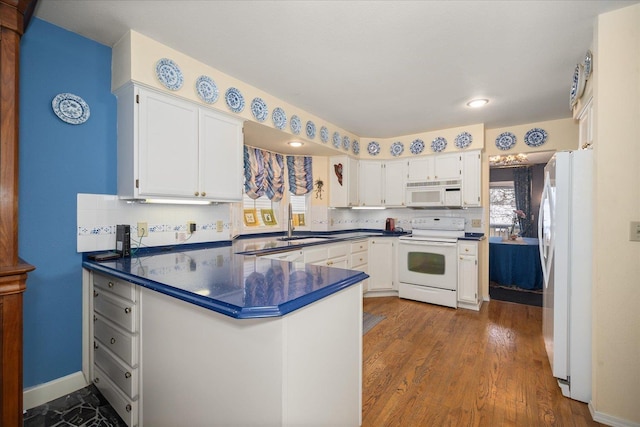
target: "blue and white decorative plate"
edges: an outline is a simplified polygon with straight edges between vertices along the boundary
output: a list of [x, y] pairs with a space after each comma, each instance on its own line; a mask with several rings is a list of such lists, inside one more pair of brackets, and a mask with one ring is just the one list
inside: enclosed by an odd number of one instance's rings
[[340, 148], [341, 144], [341, 139], [340, 135], [337, 131], [333, 133], [332, 138], [332, 142], [334, 147], [336, 148]]
[[238, 89], [231, 87], [226, 91], [225, 96], [225, 100], [227, 105], [231, 111], [237, 113], [241, 112], [244, 108], [245, 104], [244, 97]]
[[513, 147], [516, 143], [516, 137], [513, 133], [509, 132], [504, 132], [497, 136], [495, 143], [497, 147], [501, 150], [507, 150]]
[[291, 130], [293, 134], [298, 135], [301, 131], [301, 120], [297, 115], [293, 115], [291, 119], [290, 126]]
[[455, 144], [457, 148], [463, 149], [467, 147], [471, 144], [473, 139], [471, 134], [467, 132], [463, 132], [456, 136], [455, 140]]
[[350, 147], [350, 138], [347, 136], [343, 136], [342, 143], [343, 148], [348, 151]]
[[593, 62], [592, 52], [589, 50], [587, 50], [584, 60], [583, 65], [584, 63], [584, 79], [585, 81], [589, 79], [591, 75], [592, 72]]
[[581, 64], [577, 64], [573, 75], [571, 88], [570, 93], [570, 110], [576, 105], [578, 100], [582, 95], [584, 91], [585, 86], [584, 71], [584, 66]]
[[184, 82], [183, 74], [177, 64], [176, 64], [171, 60], [167, 58], [161, 58], [156, 64], [156, 75], [159, 81], [167, 88], [171, 90], [179, 90], [182, 86]]
[[424, 142], [420, 139], [416, 139], [410, 143], [410, 150], [412, 154], [416, 155], [422, 153], [422, 150], [423, 152], [425, 146]]
[[545, 143], [547, 138], [547, 133], [545, 130], [538, 128], [534, 128], [530, 130], [525, 134], [524, 140], [527, 145], [531, 147], [537, 147]]
[[359, 154], [360, 150], [359, 142], [357, 140], [353, 140], [352, 145], [352, 150], [355, 155]]
[[218, 98], [219, 94], [218, 89], [214, 81], [208, 76], [202, 75], [196, 81], [195, 87], [198, 95], [201, 100], [207, 103], [211, 104], [216, 102]]
[[281, 108], [277, 107], [273, 110], [272, 115], [272, 120], [274, 125], [277, 129], [282, 130], [286, 127], [287, 119], [285, 111]]
[[61, 93], [56, 95], [52, 101], [52, 108], [57, 117], [67, 123], [77, 125], [86, 122], [90, 116], [90, 109], [87, 103], [79, 96], [69, 93]]
[[431, 142], [431, 147], [434, 152], [439, 152], [443, 151], [446, 147], [447, 146], [447, 142], [445, 138], [441, 137], [437, 137]]
[[392, 144], [390, 148], [390, 151], [393, 156], [396, 157], [402, 154], [404, 150], [404, 145], [400, 141], [392, 143]]
[[369, 154], [373, 156], [374, 156], [380, 153], [380, 147], [379, 143], [375, 141], [370, 141], [367, 147], [367, 149]]
[[308, 120], [306, 124], [306, 134], [309, 139], [314, 139], [316, 134], [316, 129], [315, 125], [312, 121]]
[[320, 130], [320, 134], [321, 140], [323, 143], [327, 143], [329, 139], [329, 132], [326, 126], [322, 126]]
[[268, 116], [268, 108], [266, 103], [262, 98], [257, 97], [252, 100], [251, 106], [251, 110], [254, 117], [257, 121], [261, 122], [265, 121]]

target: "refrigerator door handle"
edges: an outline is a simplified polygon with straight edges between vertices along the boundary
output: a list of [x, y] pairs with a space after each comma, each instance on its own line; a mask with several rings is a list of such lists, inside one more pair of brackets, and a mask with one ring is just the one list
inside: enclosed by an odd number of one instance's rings
[[[553, 221], [554, 204], [553, 191], [551, 187], [550, 177], [548, 173], [545, 173], [545, 180], [539, 210], [538, 225], [539, 250], [545, 288], [548, 287], [548, 283], [552, 256], [553, 256], [554, 242], [553, 230], [554, 226]], [[544, 224], [545, 220], [550, 224], [546, 234]], [[547, 214], [545, 216], [545, 204], [548, 204]], [[546, 240], [549, 240], [548, 245]]]

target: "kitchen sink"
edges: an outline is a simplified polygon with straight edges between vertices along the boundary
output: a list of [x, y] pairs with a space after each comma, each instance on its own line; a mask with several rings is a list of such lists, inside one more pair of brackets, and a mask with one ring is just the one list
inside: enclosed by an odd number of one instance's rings
[[330, 236], [294, 236], [290, 237], [282, 237], [277, 240], [283, 241], [287, 241], [291, 243], [310, 243], [324, 241], [328, 240], [333, 238]]

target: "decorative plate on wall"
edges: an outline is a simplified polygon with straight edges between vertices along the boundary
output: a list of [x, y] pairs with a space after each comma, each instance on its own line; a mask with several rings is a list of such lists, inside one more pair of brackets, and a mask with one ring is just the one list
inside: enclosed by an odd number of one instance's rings
[[244, 97], [238, 89], [231, 87], [226, 91], [225, 96], [225, 100], [227, 105], [231, 111], [237, 113], [241, 112], [244, 108], [245, 104]]
[[358, 141], [354, 139], [352, 143], [352, 150], [355, 155], [359, 154], [360, 148], [359, 143]]
[[530, 130], [525, 134], [524, 140], [527, 145], [531, 147], [537, 147], [545, 143], [547, 139], [547, 133], [545, 130], [538, 128], [534, 128]]
[[402, 154], [404, 150], [404, 145], [400, 141], [392, 143], [392, 144], [390, 148], [390, 151], [393, 156], [396, 157]]
[[434, 152], [439, 152], [443, 151], [446, 147], [447, 146], [447, 142], [445, 138], [441, 137], [437, 137], [431, 142], [431, 147]]
[[285, 111], [281, 108], [277, 107], [273, 110], [272, 115], [272, 120], [274, 124], [274, 125], [277, 129], [282, 130], [286, 127], [287, 119]]
[[501, 150], [507, 150], [513, 147], [516, 143], [516, 137], [513, 133], [509, 132], [504, 132], [497, 136], [495, 143], [497, 147]]
[[471, 144], [473, 139], [471, 134], [467, 132], [463, 132], [456, 136], [455, 140], [455, 144], [457, 148], [463, 149], [467, 147]]
[[416, 155], [422, 153], [422, 150], [423, 152], [425, 146], [424, 142], [420, 139], [416, 139], [410, 143], [410, 150], [412, 154]]
[[578, 100], [582, 95], [584, 91], [585, 86], [584, 71], [583, 72], [584, 66], [581, 64], [577, 64], [574, 73], [570, 93], [570, 108], [572, 109], [576, 105]]
[[265, 121], [268, 116], [268, 109], [267, 105], [263, 99], [257, 97], [252, 100], [251, 106], [251, 110], [253, 115], [255, 119], [261, 122]]
[[338, 132], [334, 132], [332, 136], [332, 142], [334, 147], [339, 148], [340, 148], [341, 144], [341, 140], [340, 135]]
[[52, 108], [57, 117], [67, 123], [77, 125], [86, 122], [90, 116], [90, 109], [87, 103], [79, 96], [69, 93], [61, 93], [56, 95], [52, 101]]
[[591, 50], [587, 50], [583, 63], [584, 67], [584, 77], [585, 81], [589, 79], [592, 73], [593, 62], [593, 58]]
[[159, 81], [167, 88], [171, 90], [178, 90], [182, 87], [184, 80], [183, 75], [178, 65], [168, 58], [161, 58], [156, 64], [156, 75]]
[[300, 133], [301, 129], [301, 120], [297, 115], [293, 115], [291, 119], [290, 126], [291, 129], [294, 134], [297, 135]]
[[348, 136], [344, 136], [342, 140], [342, 145], [345, 150], [348, 151], [350, 147], [350, 139]]
[[309, 139], [314, 139], [316, 134], [316, 129], [315, 125], [312, 121], [308, 120], [306, 124], [306, 134]]
[[329, 132], [326, 126], [322, 126], [320, 130], [320, 134], [321, 140], [323, 143], [327, 143], [329, 138]]
[[374, 141], [370, 141], [367, 147], [367, 149], [369, 154], [374, 156], [380, 153], [380, 146], [378, 142]]
[[219, 94], [218, 89], [214, 81], [208, 76], [202, 75], [196, 81], [195, 88], [196, 86], [196, 91], [200, 99], [205, 102], [211, 104], [216, 102], [218, 98]]

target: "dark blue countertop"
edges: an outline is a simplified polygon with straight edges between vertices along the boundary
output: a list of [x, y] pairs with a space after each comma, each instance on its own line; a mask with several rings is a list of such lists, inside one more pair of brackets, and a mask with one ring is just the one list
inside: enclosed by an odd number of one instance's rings
[[478, 241], [486, 239], [484, 233], [471, 233], [467, 232], [464, 237], [461, 237], [457, 239], [460, 240], [469, 240]]
[[110, 275], [208, 309], [239, 319], [271, 317], [279, 317], [319, 300], [368, 278], [364, 272], [274, 260], [237, 254], [238, 240], [233, 246], [230, 242], [167, 247], [141, 251], [132, 257], [100, 262], [91, 261], [85, 255], [82, 267]]

